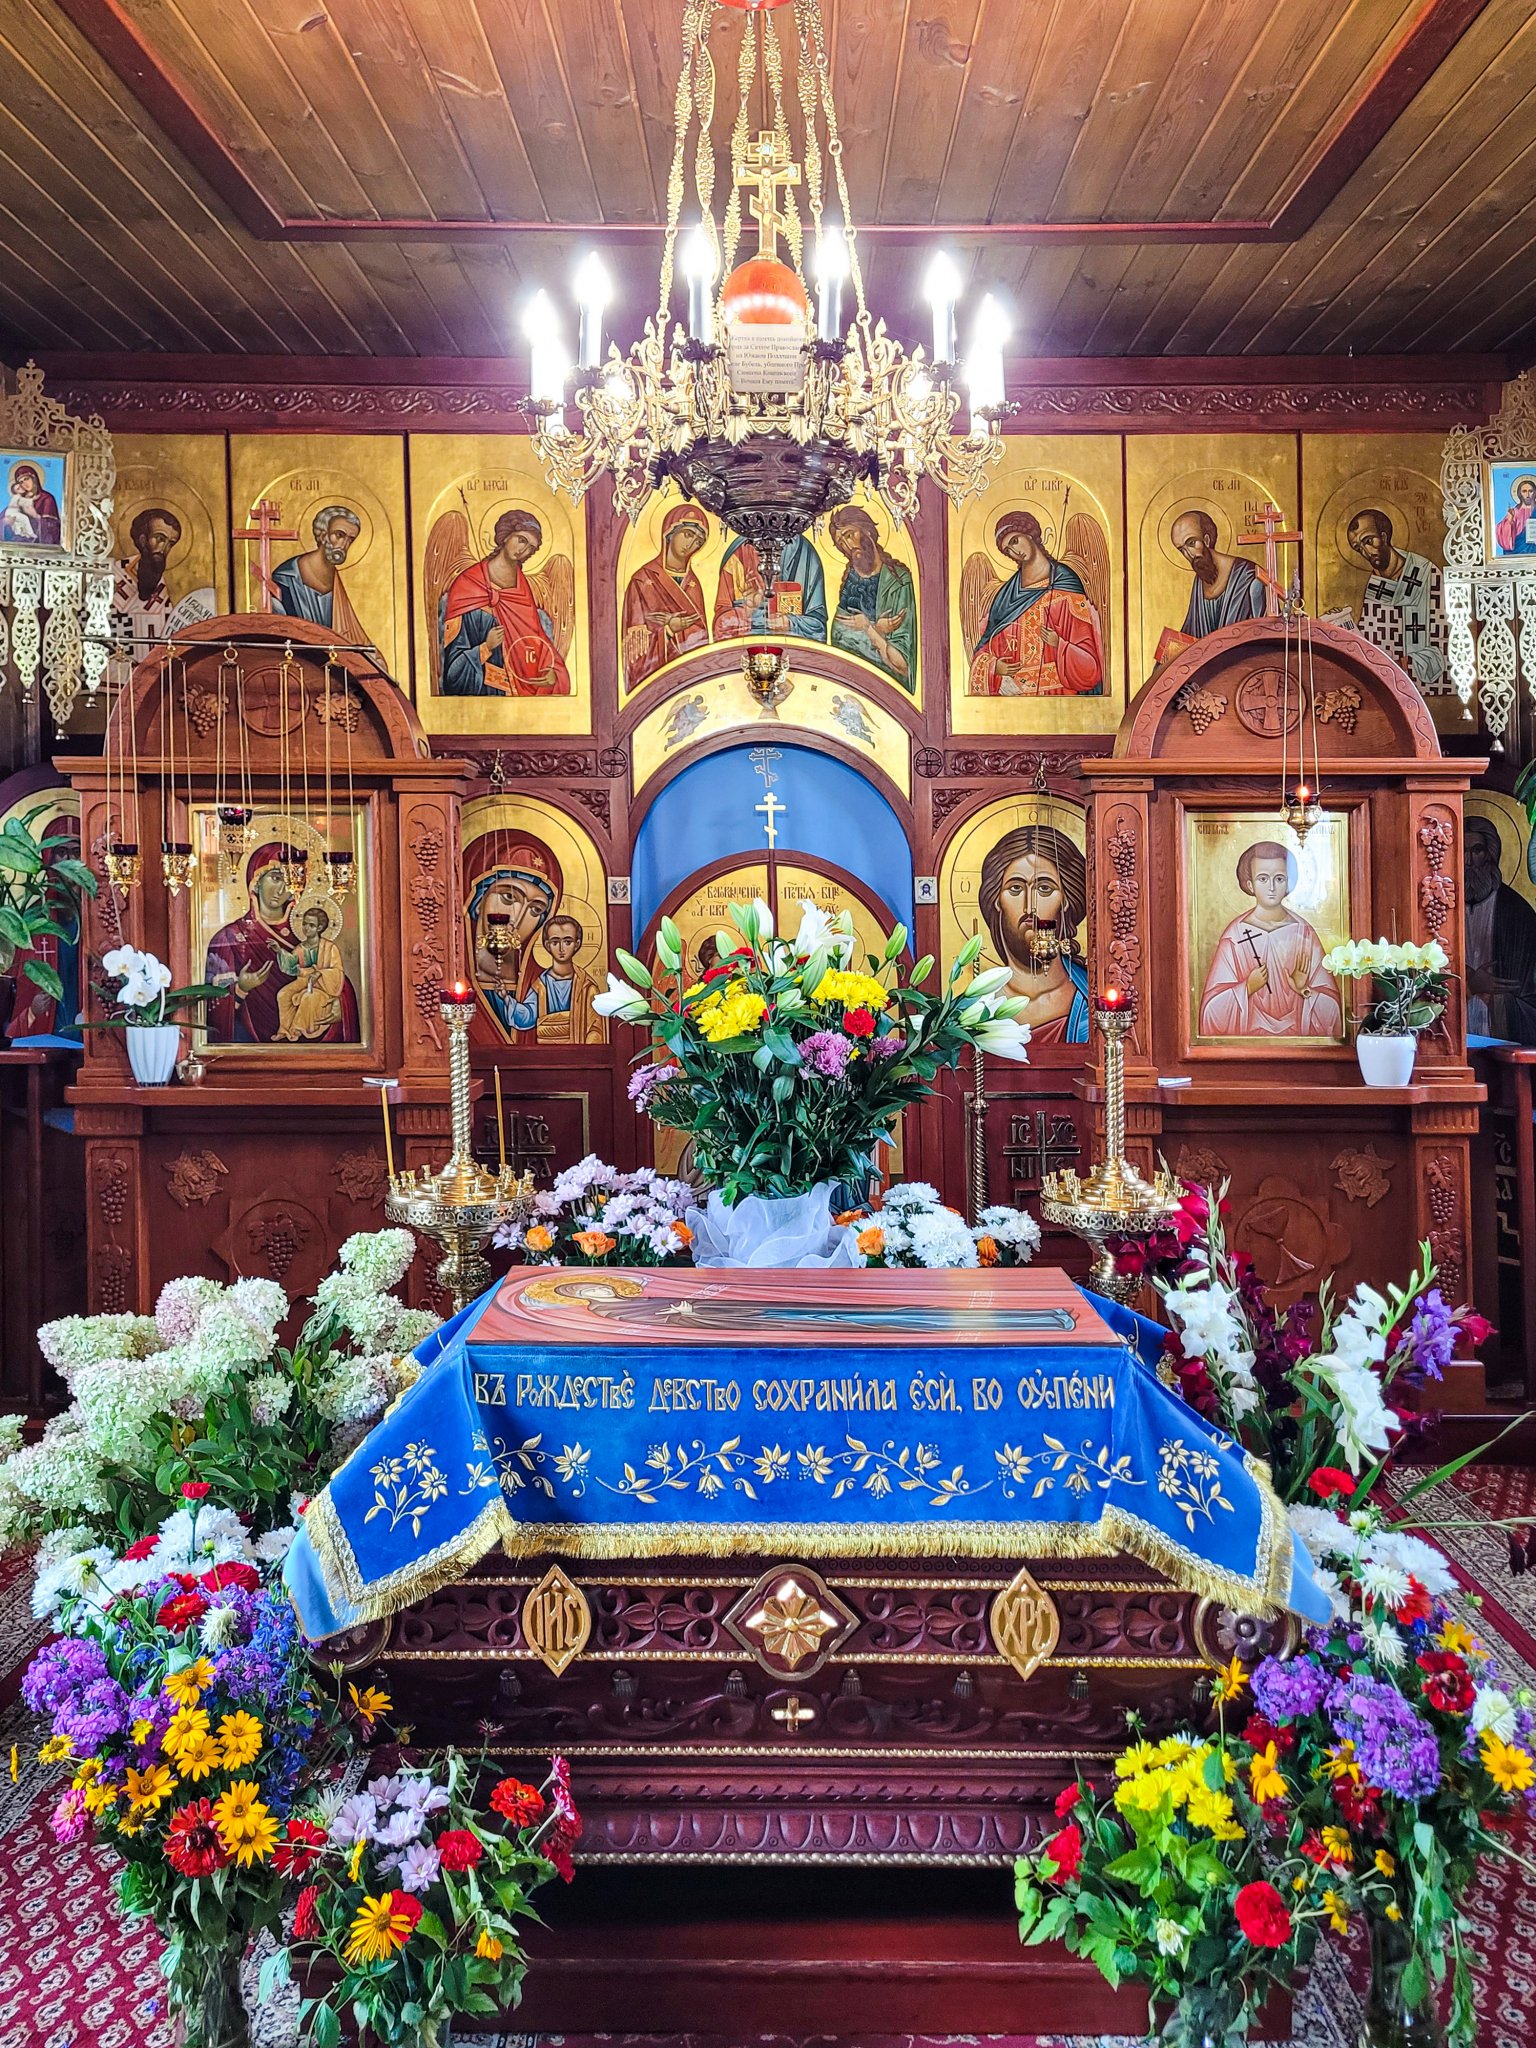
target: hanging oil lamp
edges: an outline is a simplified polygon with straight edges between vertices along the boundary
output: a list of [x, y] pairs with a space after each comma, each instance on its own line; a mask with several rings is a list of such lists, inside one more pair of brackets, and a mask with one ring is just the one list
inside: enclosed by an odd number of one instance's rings
[[168, 840], [161, 841], [162, 871], [168, 892], [174, 897], [190, 886], [196, 863], [196, 857], [191, 843]]
[[1307, 834], [1321, 819], [1323, 812], [1314, 787], [1309, 783], [1299, 781], [1287, 794], [1282, 808], [1285, 821], [1295, 835], [1298, 844], [1304, 844]]
[[126, 894], [139, 884], [142, 877], [142, 856], [138, 842], [119, 841], [108, 846], [105, 855], [106, 874], [110, 885], [117, 892]]
[[290, 848], [290, 857], [281, 862], [286, 885], [292, 896], [297, 898], [306, 892], [308, 873], [308, 856], [299, 850]]
[[222, 804], [217, 807], [219, 847], [229, 880], [233, 879], [240, 863], [254, 842], [253, 810], [243, 805]]
[[511, 931], [511, 915], [504, 912], [487, 912], [485, 947], [495, 963], [494, 984], [498, 996], [505, 993], [504, 969], [506, 957], [512, 952], [514, 940]]
[[329, 893], [338, 902], [344, 901], [355, 887], [356, 877], [355, 857], [350, 850], [331, 851], [323, 855]]

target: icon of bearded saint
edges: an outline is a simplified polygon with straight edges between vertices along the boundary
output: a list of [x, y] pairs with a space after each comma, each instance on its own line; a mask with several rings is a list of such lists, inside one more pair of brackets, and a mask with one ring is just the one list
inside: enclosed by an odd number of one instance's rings
[[525, 566], [544, 547], [544, 528], [534, 512], [516, 507], [502, 512], [495, 522], [489, 554], [476, 560], [468, 509], [455, 508], [440, 515], [429, 532], [423, 563], [424, 593], [428, 619], [432, 693], [450, 696], [556, 697], [572, 694], [568, 665], [575, 624], [575, 577], [571, 557], [555, 551], [532, 573]]

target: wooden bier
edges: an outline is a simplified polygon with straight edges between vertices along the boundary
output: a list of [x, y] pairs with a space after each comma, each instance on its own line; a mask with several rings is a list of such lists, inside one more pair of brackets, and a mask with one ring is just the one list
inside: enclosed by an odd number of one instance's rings
[[[1472, 1284], [1469, 1147], [1485, 1092], [1468, 1066], [1463, 998], [1462, 799], [1486, 762], [1443, 756], [1427, 706], [1408, 674], [1355, 633], [1305, 620], [1299, 656], [1296, 624], [1275, 618], [1224, 628], [1184, 650], [1141, 689], [1128, 708], [1111, 755], [1083, 761], [1088, 798], [1094, 984], [1130, 990], [1136, 1011], [1126, 1046], [1127, 1152], [1145, 1172], [1161, 1154], [1185, 1177], [1229, 1186], [1229, 1233], [1281, 1301], [1311, 1292], [1332, 1272], [1337, 1292], [1407, 1273], [1426, 1239], [1448, 1300], [1465, 1300]], [[1365, 1087], [1351, 1042], [1297, 1044], [1282, 1035], [1224, 1043], [1201, 1042], [1199, 996], [1209, 959], [1197, 956], [1188, 821], [1223, 812], [1269, 814], [1274, 827], [1250, 836], [1287, 841], [1281, 814], [1281, 725], [1293, 784], [1300, 740], [1306, 739], [1306, 781], [1319, 780], [1324, 811], [1347, 819], [1350, 936], [1440, 942], [1451, 960], [1451, 1000], [1440, 1029], [1420, 1040], [1411, 1086]], [[1446, 1406], [1481, 1406], [1481, 1367], [1455, 1367]], [[1364, 1001], [1361, 983], [1338, 984], [1346, 1015]], [[1102, 1088], [1102, 1066], [1083, 1083], [1090, 1096]], [[1312, 691], [1319, 709], [1314, 779]]]
[[[159, 860], [161, 786], [169, 784], [168, 836], [190, 841], [189, 805], [242, 802], [242, 757], [249, 765], [247, 804], [257, 813], [313, 814], [325, 808], [320, 786], [329, 724], [333, 812], [352, 801], [361, 813], [366, 919], [361, 938], [365, 1017], [361, 1042], [210, 1046], [200, 1085], [136, 1086], [120, 1031], [88, 1031], [78, 1082], [70, 1092], [86, 1154], [89, 1309], [149, 1311], [161, 1286], [181, 1274], [272, 1277], [294, 1297], [310, 1292], [350, 1233], [382, 1227], [386, 1178], [378, 1095], [365, 1075], [399, 1076], [392, 1104], [398, 1165], [440, 1164], [449, 1133], [447, 1063], [438, 987], [462, 973], [458, 843], [463, 761], [433, 759], [408, 699], [366, 655], [332, 651], [329, 633], [299, 620], [254, 613], [211, 619], [141, 665], [112, 711], [106, 755], [58, 762], [82, 798], [82, 846], [103, 881], [87, 912], [86, 952], [95, 959], [124, 942], [153, 951], [170, 965], [175, 987], [203, 980], [206, 961], [193, 939], [191, 892], [169, 893]], [[105, 875], [109, 829], [142, 845], [143, 881], [123, 895]], [[286, 643], [299, 681], [278, 679]], [[412, 1284], [423, 1288], [429, 1265], [418, 1260]], [[332, 717], [323, 712], [329, 655]]]

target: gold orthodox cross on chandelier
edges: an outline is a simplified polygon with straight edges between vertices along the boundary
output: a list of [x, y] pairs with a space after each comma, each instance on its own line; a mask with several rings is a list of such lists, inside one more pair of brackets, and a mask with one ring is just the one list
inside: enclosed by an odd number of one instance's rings
[[300, 537], [297, 530], [283, 529], [277, 524], [281, 516], [279, 505], [263, 497], [252, 510], [248, 527], [234, 530], [232, 538], [237, 541], [258, 543], [259, 610], [272, 611], [272, 542], [276, 540], [294, 540]]
[[1271, 616], [1280, 612], [1283, 593], [1280, 577], [1278, 549], [1281, 544], [1299, 544], [1303, 537], [1300, 531], [1286, 531], [1283, 515], [1275, 505], [1267, 503], [1262, 511], [1255, 515], [1255, 523], [1263, 528], [1262, 533], [1246, 533], [1238, 535], [1242, 545], [1263, 545], [1265, 552], [1264, 580], [1267, 588], [1267, 611]]
[[733, 183], [757, 187], [749, 208], [759, 226], [760, 253], [777, 260], [779, 231], [787, 230], [788, 215], [778, 204], [779, 189], [798, 185], [801, 177], [800, 169], [790, 156], [787, 143], [774, 133], [765, 131], [753, 138], [733, 167]]

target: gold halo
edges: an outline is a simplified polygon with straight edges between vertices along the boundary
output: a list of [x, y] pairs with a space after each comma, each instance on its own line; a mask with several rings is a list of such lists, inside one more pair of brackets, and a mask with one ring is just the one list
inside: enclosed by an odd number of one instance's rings
[[341, 931], [344, 921], [340, 905], [327, 891], [309, 888], [296, 901], [289, 911], [289, 924], [298, 933], [304, 916], [310, 909], [318, 909], [326, 913], [327, 923], [326, 937], [334, 941]]
[[643, 1283], [630, 1277], [606, 1271], [595, 1270], [590, 1273], [564, 1273], [558, 1278], [540, 1279], [521, 1291], [520, 1300], [537, 1305], [564, 1305], [574, 1301], [580, 1306], [580, 1299], [569, 1291], [576, 1286], [587, 1286], [599, 1280], [617, 1297], [625, 1299], [640, 1297], [644, 1292]]
[[[1185, 577], [1193, 573], [1187, 558], [1173, 545], [1171, 538], [1172, 525], [1189, 513], [1202, 512], [1212, 519], [1217, 529], [1216, 549], [1230, 554], [1241, 548], [1231, 516], [1220, 503], [1201, 498], [1192, 498], [1186, 502], [1175, 502], [1158, 515], [1158, 546], [1165, 560]], [[1245, 478], [1245, 483], [1251, 484], [1253, 480]]]

